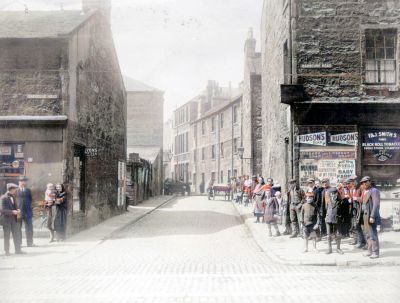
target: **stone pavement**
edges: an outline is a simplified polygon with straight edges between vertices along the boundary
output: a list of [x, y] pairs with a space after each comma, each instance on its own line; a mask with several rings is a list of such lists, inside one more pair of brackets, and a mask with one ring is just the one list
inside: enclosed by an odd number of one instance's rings
[[[65, 303], [75, 302], [94, 303], [113, 302], [126, 302], [155, 303], [159, 302], [198, 303], [286, 302], [307, 303], [319, 302], [330, 303], [344, 302], [361, 303], [377, 302], [398, 303], [400, 275], [399, 267], [337, 267], [289, 266], [275, 262], [259, 249], [249, 231], [242, 222], [231, 202], [222, 200], [208, 201], [206, 197], [182, 197], [164, 205], [135, 223], [129, 225], [84, 253], [64, 263], [48, 264], [44, 263], [34, 267], [21, 267], [9, 270], [0, 270], [0, 281], [1, 289], [0, 302], [36, 303], [49, 302]], [[89, 236], [75, 246], [76, 250], [87, 241], [92, 241]]]
[[[362, 255], [367, 251], [357, 249], [349, 244], [351, 240], [348, 238], [342, 240], [341, 248], [345, 254], [340, 255], [335, 252], [336, 245], [333, 243], [333, 253], [329, 255], [324, 254], [327, 250], [327, 241], [323, 240], [317, 243], [318, 254], [312, 251], [312, 241], [309, 242], [309, 253], [302, 253], [304, 246], [303, 240], [299, 237], [291, 240], [288, 236], [272, 237], [268, 237], [266, 224], [258, 223], [254, 223], [255, 219], [253, 215], [253, 208], [250, 204], [248, 207], [232, 202], [244, 222], [249, 229], [255, 240], [262, 250], [266, 252], [273, 260], [282, 264], [299, 265], [323, 265], [330, 266], [334, 265], [343, 266], [361, 266], [384, 265], [400, 265], [400, 232], [384, 232], [379, 234], [380, 246], [380, 258], [373, 260]], [[285, 229], [282, 225], [278, 225], [281, 232]]]
[[[13, 255], [9, 257], [4, 257], [4, 243], [2, 239], [0, 241], [0, 269], [42, 268], [44, 266], [52, 266], [59, 263], [67, 263], [85, 254], [112, 236], [131, 224], [141, 219], [145, 216], [176, 197], [173, 196], [160, 196], [146, 201], [136, 206], [129, 206], [129, 211], [120, 215], [111, 218], [91, 228], [73, 235], [63, 242], [57, 242], [49, 243], [49, 238], [34, 238], [34, 242], [39, 247], [26, 247], [26, 242], [24, 237], [22, 250], [26, 252], [26, 255]], [[11, 239], [11, 253], [15, 252], [14, 251], [13, 243]], [[4, 233], [1, 229], [0, 233]]]

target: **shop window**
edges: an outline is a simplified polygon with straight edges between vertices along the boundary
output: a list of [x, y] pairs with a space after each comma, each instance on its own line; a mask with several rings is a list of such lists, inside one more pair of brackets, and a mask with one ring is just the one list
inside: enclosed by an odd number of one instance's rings
[[11, 144], [0, 144], [0, 190], [3, 194], [6, 190], [6, 183], [11, 182], [17, 183], [18, 177], [25, 174], [24, 146], [24, 144], [15, 143]]
[[396, 39], [397, 31], [393, 29], [388, 29], [384, 30], [366, 30], [366, 83], [373, 84], [395, 84], [396, 80]]

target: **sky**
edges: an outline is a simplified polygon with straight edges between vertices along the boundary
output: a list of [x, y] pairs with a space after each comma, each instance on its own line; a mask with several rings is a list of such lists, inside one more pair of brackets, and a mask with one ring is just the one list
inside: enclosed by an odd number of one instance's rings
[[[176, 107], [190, 100], [204, 89], [208, 80], [216, 80], [222, 86], [228, 86], [230, 81], [236, 87], [243, 80], [244, 44], [249, 27], [253, 27], [255, 36], [259, 45], [259, 29], [261, 20], [262, 0], [112, 0], [112, 17], [111, 21], [115, 44], [122, 72], [128, 76], [164, 91], [165, 95], [165, 118], [168, 118]], [[63, 9], [81, 9], [81, 0], [0, 0], [0, 9], [23, 9], [25, 3], [30, 10], [52, 9], [59, 10], [62, 2]]]

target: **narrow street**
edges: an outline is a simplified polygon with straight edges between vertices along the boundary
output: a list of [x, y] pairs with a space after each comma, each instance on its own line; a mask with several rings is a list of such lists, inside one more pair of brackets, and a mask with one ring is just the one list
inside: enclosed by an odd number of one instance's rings
[[[62, 253], [53, 258], [59, 258], [59, 263], [48, 262], [55, 265], [29, 268], [12, 270], [5, 267], [0, 272], [1, 295], [0, 302], [150, 302], [350, 302], [398, 302], [400, 295], [399, 283], [400, 279], [400, 272], [398, 267], [316, 267], [286, 266], [273, 263], [268, 257], [255, 243], [230, 202], [220, 200], [208, 201], [206, 197], [186, 197], [174, 200], [145, 217], [72, 261], [64, 262]], [[5, 263], [8, 259], [1, 258], [0, 262]], [[378, 280], [380, 287], [375, 287]]]

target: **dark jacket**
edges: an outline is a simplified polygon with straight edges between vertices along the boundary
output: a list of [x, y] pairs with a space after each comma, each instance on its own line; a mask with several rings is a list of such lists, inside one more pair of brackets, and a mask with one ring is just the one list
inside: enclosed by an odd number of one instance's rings
[[369, 190], [364, 193], [362, 203], [366, 205], [362, 208], [366, 210], [366, 214], [368, 218], [372, 218], [375, 220], [375, 224], [379, 225], [381, 224], [380, 211], [380, 192], [375, 188], [370, 188]]
[[301, 210], [301, 221], [305, 227], [306, 226], [307, 226], [319, 224], [318, 208], [314, 202], [310, 203], [304, 203]]
[[14, 201], [14, 203], [12, 203], [11, 197], [13, 196], [9, 193], [7, 193], [0, 197], [1, 213], [2, 217], [3, 215], [3, 219], [2, 221], [3, 225], [8, 225], [12, 223], [11, 221], [17, 221], [17, 216], [13, 214], [13, 210], [17, 210], [17, 203], [15, 197], [13, 197]]
[[17, 191], [16, 195], [19, 209], [21, 210], [21, 217], [24, 218], [32, 218], [32, 197], [30, 189], [26, 188], [23, 192], [21, 188], [18, 188]]
[[[329, 199], [324, 198], [325, 202], [326, 212], [325, 222], [334, 224], [341, 223], [341, 216], [342, 214], [340, 212], [342, 201], [338, 192], [337, 193], [336, 195], [333, 194], [329, 191], [328, 190]], [[327, 191], [324, 191], [324, 196], [326, 192]]]

